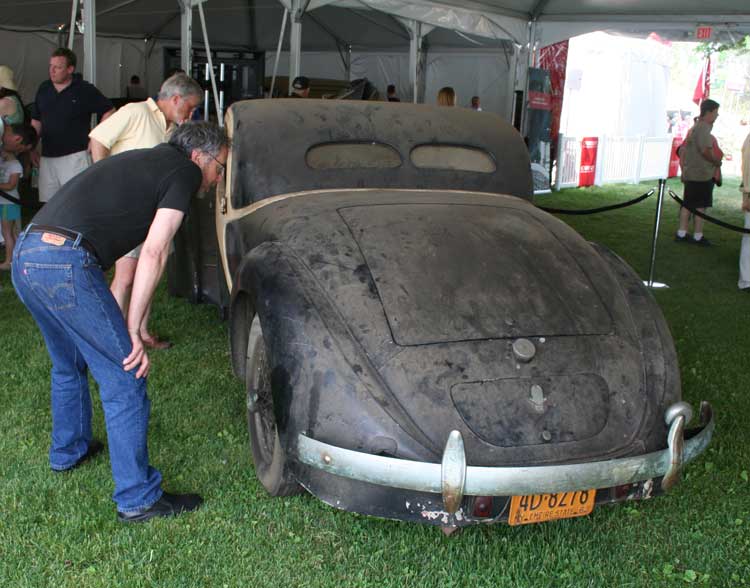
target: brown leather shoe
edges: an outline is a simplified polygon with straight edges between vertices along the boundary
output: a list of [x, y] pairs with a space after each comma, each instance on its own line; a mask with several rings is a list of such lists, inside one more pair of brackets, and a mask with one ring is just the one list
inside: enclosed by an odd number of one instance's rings
[[150, 349], [163, 350], [168, 349], [172, 347], [172, 343], [167, 340], [162, 340], [155, 336], [151, 336], [144, 338], [143, 336], [141, 339], [145, 347]]

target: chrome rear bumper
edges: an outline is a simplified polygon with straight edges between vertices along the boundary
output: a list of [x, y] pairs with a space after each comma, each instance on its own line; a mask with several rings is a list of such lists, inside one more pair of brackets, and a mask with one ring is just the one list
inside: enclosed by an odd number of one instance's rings
[[667, 408], [665, 419], [670, 428], [667, 438], [667, 449], [639, 456], [584, 463], [546, 466], [520, 467], [485, 467], [467, 466], [463, 440], [460, 432], [455, 430], [450, 433], [443, 455], [442, 463], [427, 463], [373, 455], [341, 448], [312, 439], [302, 434], [298, 436], [297, 458], [304, 464], [335, 475], [379, 485], [423, 492], [442, 494], [446, 512], [453, 513], [459, 508], [464, 495], [485, 496], [508, 496], [606, 488], [662, 477], [662, 489], [667, 491], [678, 481], [681, 468], [704, 451], [711, 439], [715, 425], [711, 406], [706, 402], [701, 403], [700, 429], [687, 440], [684, 436], [685, 427], [692, 417], [692, 410], [687, 403], [681, 402]]

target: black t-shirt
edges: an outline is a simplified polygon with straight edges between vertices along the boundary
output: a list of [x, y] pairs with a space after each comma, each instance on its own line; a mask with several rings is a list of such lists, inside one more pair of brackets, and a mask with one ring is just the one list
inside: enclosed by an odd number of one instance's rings
[[191, 199], [199, 190], [202, 180], [201, 169], [178, 149], [168, 144], [162, 144], [150, 149], [132, 150], [106, 158], [93, 165], [65, 184], [33, 218], [33, 223], [58, 227], [80, 232], [95, 249], [103, 269], [111, 267], [115, 261], [144, 241], [157, 210], [161, 208], [175, 209], [187, 214]]
[[60, 92], [57, 91], [51, 81], [47, 80], [40, 85], [36, 96], [34, 108], [34, 118], [42, 122], [42, 155], [46, 157], [58, 157], [86, 150], [88, 146], [91, 114], [96, 114], [101, 116], [113, 108], [113, 104], [93, 85], [83, 80], [80, 74], [74, 74], [71, 84]]

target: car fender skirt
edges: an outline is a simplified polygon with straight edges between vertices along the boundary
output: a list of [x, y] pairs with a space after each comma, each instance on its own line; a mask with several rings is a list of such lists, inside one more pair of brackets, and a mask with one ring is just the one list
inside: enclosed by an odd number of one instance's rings
[[[707, 401], [701, 404], [701, 428], [683, 433], [683, 428], [690, 416], [689, 405], [678, 403], [668, 408], [666, 414], [670, 427], [667, 449], [642, 455], [601, 461], [547, 466], [489, 467], [467, 466], [460, 432], [454, 430], [449, 436], [441, 463], [430, 463], [373, 455], [337, 447], [308, 437], [303, 434], [298, 434], [297, 459], [304, 464], [330, 474], [377, 485], [429, 493], [442, 494], [445, 508], [449, 512], [460, 504], [463, 495], [482, 496], [509, 496], [607, 488], [662, 477], [671, 481], [670, 486], [679, 474], [679, 468], [694, 459], [704, 451], [710, 442], [715, 426], [712, 410]], [[681, 442], [674, 443], [677, 435]]]

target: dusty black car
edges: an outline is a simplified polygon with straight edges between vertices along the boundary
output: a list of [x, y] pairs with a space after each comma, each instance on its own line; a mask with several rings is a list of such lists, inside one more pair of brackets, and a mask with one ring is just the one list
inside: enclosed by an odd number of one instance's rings
[[498, 116], [463, 109], [388, 103], [303, 100], [268, 100], [234, 103], [226, 120], [234, 142], [225, 183], [211, 203], [214, 217], [194, 213], [171, 262], [171, 290], [210, 299], [229, 309], [233, 368], [246, 383], [248, 428], [257, 476], [271, 495], [287, 495], [304, 489], [334, 507], [371, 515], [453, 527], [499, 521], [520, 524], [588, 514], [596, 504], [651, 497], [677, 482], [681, 466], [706, 448], [714, 428], [710, 407], [703, 402], [698, 429], [686, 430], [693, 410], [681, 400], [680, 377], [671, 335], [658, 307], [638, 276], [615, 254], [584, 239], [562, 222], [534, 207], [529, 159], [521, 136]]

